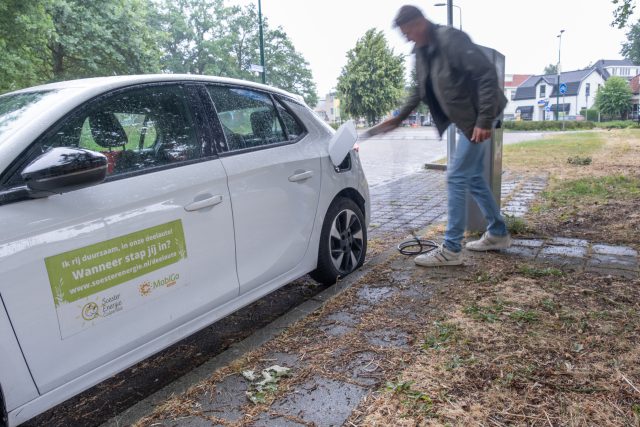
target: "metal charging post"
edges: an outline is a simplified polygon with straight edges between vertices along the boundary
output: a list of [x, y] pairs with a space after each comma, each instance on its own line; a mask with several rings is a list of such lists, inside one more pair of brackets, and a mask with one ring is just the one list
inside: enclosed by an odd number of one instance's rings
[[[490, 141], [483, 142], [490, 145], [485, 151], [483, 160], [484, 176], [487, 181], [499, 208], [501, 204], [502, 162], [503, 144], [502, 113], [497, 121], [498, 126], [493, 129]], [[470, 194], [467, 194], [467, 223], [466, 227], [468, 231], [481, 232], [486, 230], [487, 223], [482, 213]], [[479, 46], [495, 66], [497, 73], [499, 86], [504, 90], [505, 65], [505, 56], [493, 49], [481, 46]]]

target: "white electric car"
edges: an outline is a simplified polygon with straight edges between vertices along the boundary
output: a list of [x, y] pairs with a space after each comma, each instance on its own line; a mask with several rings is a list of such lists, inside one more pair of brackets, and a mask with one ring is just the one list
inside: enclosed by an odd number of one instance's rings
[[368, 186], [354, 144], [357, 137], [352, 123], [334, 132], [295, 95], [263, 85], [229, 79], [181, 75], [147, 75], [76, 80], [35, 87], [0, 96], [0, 412], [0, 426], [15, 426], [307, 273], [322, 282], [332, 282], [362, 266], [366, 254], [369, 201]]

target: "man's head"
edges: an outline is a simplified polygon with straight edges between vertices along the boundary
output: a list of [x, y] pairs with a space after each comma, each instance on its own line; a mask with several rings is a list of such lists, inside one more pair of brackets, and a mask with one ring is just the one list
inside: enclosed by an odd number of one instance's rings
[[401, 7], [394, 21], [394, 27], [399, 27], [404, 36], [410, 41], [414, 42], [419, 47], [426, 45], [428, 42], [428, 31], [429, 22], [417, 7], [409, 5], [406, 5]]

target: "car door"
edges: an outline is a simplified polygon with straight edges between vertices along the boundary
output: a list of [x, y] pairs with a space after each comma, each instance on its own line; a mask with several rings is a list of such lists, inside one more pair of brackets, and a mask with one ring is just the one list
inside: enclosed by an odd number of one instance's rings
[[238, 274], [241, 292], [245, 292], [273, 280], [296, 267], [304, 257], [313, 227], [320, 193], [321, 171], [320, 153], [316, 144], [307, 137], [303, 126], [286, 108], [267, 93], [247, 88], [221, 85], [208, 85], [208, 91], [215, 105], [218, 120], [226, 139], [225, 153], [220, 157], [228, 176], [228, 181], [233, 207]]
[[[55, 146], [78, 147], [104, 152], [109, 161], [109, 174], [105, 182], [91, 187], [38, 199], [9, 203], [0, 207], [4, 227], [0, 243], [0, 293], [38, 389], [43, 393], [70, 381], [108, 362], [117, 364], [118, 357], [160, 337], [156, 349], [180, 338], [179, 326], [238, 296], [231, 204], [224, 169], [220, 160], [213, 155], [202, 124], [204, 116], [193, 106], [196, 99], [186, 85], [164, 84], [124, 89], [100, 98], [70, 114], [37, 142], [29, 152], [34, 154]], [[17, 175], [5, 183], [5, 187], [21, 183]]]

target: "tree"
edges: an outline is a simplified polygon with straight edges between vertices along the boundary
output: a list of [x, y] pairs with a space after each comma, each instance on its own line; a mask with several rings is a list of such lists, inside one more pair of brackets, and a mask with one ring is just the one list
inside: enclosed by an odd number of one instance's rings
[[627, 81], [620, 77], [615, 76], [609, 78], [605, 83], [598, 91], [596, 95], [595, 104], [602, 114], [614, 118], [625, 118], [631, 108], [632, 104], [631, 100], [632, 96], [632, 92]]
[[45, 9], [51, 20], [52, 28], [46, 44], [48, 55], [43, 59], [51, 80], [60, 80], [85, 77], [152, 72], [159, 70], [159, 52], [154, 30], [148, 25], [147, 12], [151, 5], [147, 0], [105, 0], [98, 2], [90, 2], [79, 0], [47, 0]]
[[153, 8], [152, 0], [104, 0], [100, 2], [77, 0], [55, 0], [31, 1], [9, 0], [0, 4], [0, 77], [0, 90], [9, 90], [44, 82], [74, 78], [159, 71], [158, 63], [159, 55], [156, 38], [157, 34], [148, 20], [148, 11]]
[[[315, 85], [309, 64], [297, 50], [282, 27], [278, 27], [272, 30], [269, 26], [268, 19], [263, 16], [264, 55], [265, 59], [266, 83], [302, 96], [308, 105], [315, 106], [318, 99]], [[230, 23], [231, 42], [229, 46], [236, 67], [237, 77], [249, 80], [259, 81], [259, 77], [250, 72], [249, 68], [251, 64], [260, 64], [259, 31], [257, 11], [255, 5], [251, 4], [242, 9], [236, 8]]]
[[544, 69], [544, 74], [547, 75], [556, 75], [558, 70], [557, 69], [557, 65], [552, 64], [548, 64]]
[[349, 115], [355, 117], [364, 117], [371, 126], [398, 104], [404, 90], [404, 59], [402, 55], [395, 55], [393, 51], [389, 46], [382, 32], [375, 29], [369, 29], [357, 42], [355, 47], [347, 52], [347, 63], [343, 68], [338, 80], [337, 88], [340, 95], [342, 108]]
[[614, 13], [614, 19], [611, 24], [611, 26], [617, 26], [617, 28], [621, 29], [626, 26], [628, 20], [634, 11], [635, 6], [634, 0], [612, 0], [612, 2], [615, 6]]
[[636, 64], [640, 63], [640, 21], [632, 26], [629, 31], [626, 35], [627, 41], [623, 43], [620, 53], [626, 58]]

